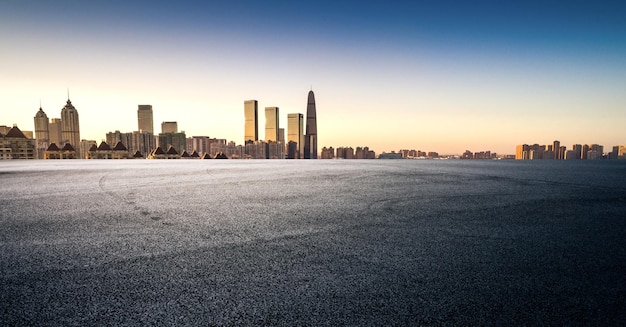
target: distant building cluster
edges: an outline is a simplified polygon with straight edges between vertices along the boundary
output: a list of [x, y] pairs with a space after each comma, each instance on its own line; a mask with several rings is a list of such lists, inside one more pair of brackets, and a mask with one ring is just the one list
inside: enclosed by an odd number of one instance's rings
[[379, 159], [439, 159], [440, 157], [439, 152], [426, 152], [419, 150], [414, 150], [402, 149], [397, 152], [392, 151], [391, 153], [383, 153], [379, 155]]
[[402, 149], [397, 152], [377, 154], [367, 147], [323, 147], [318, 154], [318, 140], [315, 97], [312, 90], [308, 92], [306, 117], [301, 113], [288, 113], [287, 118], [287, 131], [279, 125], [279, 107], [265, 107], [265, 140], [259, 139], [258, 112], [258, 100], [244, 100], [244, 135], [243, 144], [207, 136], [187, 136], [184, 130], [180, 132], [176, 121], [161, 122], [161, 132], [155, 135], [152, 105], [144, 104], [137, 106], [137, 130], [129, 132], [109, 131], [99, 145], [95, 140], [80, 139], [80, 128], [78, 112], [68, 97], [65, 106], [61, 109], [60, 118], [49, 118], [40, 106], [34, 117], [34, 131], [22, 131], [17, 127], [0, 126], [0, 159], [135, 159], [139, 158], [156, 159], [313, 159], [463, 159], [570, 160], [626, 159], [626, 145], [614, 146], [610, 152], [605, 153], [602, 145], [595, 144], [585, 145], [575, 144], [569, 150], [558, 141], [545, 145], [518, 145], [514, 156], [500, 156], [490, 151], [473, 152], [467, 149], [462, 155], [440, 157], [438, 152]]
[[376, 159], [376, 153], [372, 150], [367, 147], [356, 147], [356, 149], [349, 147], [340, 147], [335, 150], [333, 147], [323, 147], [321, 153], [321, 159]]
[[66, 104], [61, 110], [61, 118], [52, 118], [50, 121], [40, 105], [39, 111], [35, 115], [34, 120], [36, 147], [36, 158], [45, 159], [44, 154], [53, 143], [55, 145], [52, 149], [59, 148], [65, 148], [67, 144], [78, 152], [78, 157], [85, 157], [85, 149], [81, 148], [80, 128], [79, 123], [79, 117], [77, 109], [72, 105], [68, 93], [68, 98]]
[[34, 117], [35, 131], [34, 139], [31, 132], [22, 132], [15, 126], [11, 129], [5, 126], [0, 131], [0, 159], [128, 159], [137, 158], [160, 159], [206, 159], [210, 158], [251, 159], [318, 159], [316, 109], [314, 93], [310, 90], [307, 101], [306, 131], [304, 127], [304, 116], [300, 113], [288, 114], [288, 132], [286, 141], [284, 129], [279, 126], [279, 107], [266, 107], [265, 140], [260, 140], [258, 130], [258, 100], [244, 100], [244, 145], [238, 145], [234, 142], [205, 136], [197, 136], [187, 137], [185, 131], [179, 131], [177, 122], [169, 121], [161, 123], [161, 133], [154, 135], [153, 109], [151, 105], [139, 105], [137, 113], [138, 130], [130, 132], [122, 132], [118, 130], [106, 134], [106, 139], [99, 144], [94, 140], [81, 140], [78, 113], [68, 97], [67, 104], [61, 109], [61, 118], [54, 118], [50, 120], [41, 107]]
[[613, 147], [611, 152], [605, 153], [603, 145], [593, 144], [575, 144], [568, 150], [566, 146], [561, 145], [559, 140], [555, 140], [552, 144], [544, 145], [535, 144], [531, 145], [526, 144], [518, 145], [516, 147], [515, 160], [588, 160], [611, 159], [626, 159], [626, 146], [620, 145]]

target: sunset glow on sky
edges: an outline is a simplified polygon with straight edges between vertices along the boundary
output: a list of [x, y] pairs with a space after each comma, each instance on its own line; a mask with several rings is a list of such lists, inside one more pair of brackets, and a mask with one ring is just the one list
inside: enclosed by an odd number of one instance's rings
[[279, 106], [281, 127], [287, 128], [287, 113], [305, 113], [308, 90], [314, 89], [317, 106], [319, 146], [368, 146], [378, 152], [406, 149], [452, 153], [487, 150], [513, 154], [516, 144], [527, 143], [547, 144], [558, 138], [563, 145], [597, 143], [609, 148], [626, 142], [626, 5], [577, 1], [520, 3], [486, 2], [457, 3], [445, 1], [385, 2], [324, 1], [306, 2], [216, 2], [186, 1], [3, 1], [0, 5], [0, 40], [3, 44], [0, 65], [0, 125], [16, 124], [23, 130], [33, 130], [33, 118], [40, 104], [50, 118], [58, 118], [67, 98], [66, 89], [80, 116], [81, 138], [101, 141], [109, 131], [131, 132], [137, 129], [137, 104], [152, 104], [156, 132], [162, 121], [175, 121], [189, 136], [211, 136], [243, 143], [243, 101], [253, 98], [259, 101], [260, 131], [264, 127], [263, 108]]

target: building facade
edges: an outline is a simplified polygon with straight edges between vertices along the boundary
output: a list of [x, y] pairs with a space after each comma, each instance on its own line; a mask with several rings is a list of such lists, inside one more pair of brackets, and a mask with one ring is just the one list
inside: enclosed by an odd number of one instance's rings
[[279, 141], [279, 107], [265, 107], [265, 142], [271, 142], [269, 141], [275, 142]]
[[138, 109], [137, 113], [138, 117], [138, 132], [150, 133], [154, 134], [153, 115], [152, 105], [138, 105]]
[[257, 100], [245, 100], [244, 103], [244, 144], [252, 142], [258, 141], [258, 104]]
[[72, 104], [68, 96], [66, 104], [61, 111], [61, 132], [62, 134], [61, 145], [70, 144], [79, 152], [80, 142], [80, 134], [79, 117], [78, 113], [76, 109]]
[[0, 134], [0, 159], [36, 159], [36, 147], [35, 140], [27, 137], [15, 124], [6, 134]]
[[287, 142], [288, 146], [292, 141], [296, 145], [291, 145], [292, 149], [288, 147], [288, 159], [300, 159], [303, 157], [304, 149], [304, 125], [303, 114], [297, 113], [292, 113], [287, 116], [288, 121], [287, 124]]
[[36, 144], [36, 159], [43, 159], [43, 155], [50, 143], [49, 120], [46, 114], [40, 106], [39, 110], [34, 117], [35, 136]]
[[312, 90], [308, 94], [307, 106], [306, 121], [306, 129], [304, 151], [304, 159], [317, 159], [317, 145], [318, 137], [317, 133], [316, 112], [316, 107], [314, 94]]
[[169, 121], [171, 122], [162, 122], [161, 127], [161, 133], [178, 133], [178, 129], [177, 122], [173, 121]]
[[49, 144], [54, 143], [58, 145], [61, 144], [62, 140], [62, 132], [61, 119], [59, 118], [51, 118], [50, 121], [48, 131], [49, 129]]

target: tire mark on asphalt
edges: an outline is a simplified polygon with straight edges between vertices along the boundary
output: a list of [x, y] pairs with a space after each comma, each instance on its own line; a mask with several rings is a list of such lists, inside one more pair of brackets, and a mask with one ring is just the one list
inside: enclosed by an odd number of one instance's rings
[[130, 190], [126, 197], [119, 194], [110, 190], [106, 188], [107, 175], [103, 175], [99, 180], [99, 187], [105, 194], [118, 201], [116, 202], [121, 202], [128, 206], [132, 207], [133, 211], [138, 212], [142, 216], [146, 217], [150, 217], [154, 221], [158, 221], [162, 219], [160, 216], [154, 214], [150, 211], [142, 206], [137, 204], [136, 198], [136, 194], [134, 190]]

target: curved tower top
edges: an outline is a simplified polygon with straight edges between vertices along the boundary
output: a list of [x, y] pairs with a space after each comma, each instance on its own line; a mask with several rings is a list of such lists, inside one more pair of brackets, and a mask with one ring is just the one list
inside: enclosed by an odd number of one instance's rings
[[41, 107], [40, 107], [36, 114], [34, 118], [43, 118], [48, 119], [47, 115], [46, 114]]
[[316, 107], [314, 93], [311, 89], [308, 94], [307, 109], [306, 124], [306, 128], [304, 156], [305, 159], [317, 159], [317, 135], [316, 112]]

